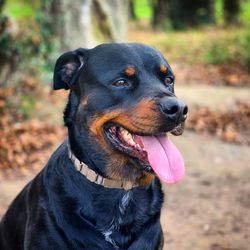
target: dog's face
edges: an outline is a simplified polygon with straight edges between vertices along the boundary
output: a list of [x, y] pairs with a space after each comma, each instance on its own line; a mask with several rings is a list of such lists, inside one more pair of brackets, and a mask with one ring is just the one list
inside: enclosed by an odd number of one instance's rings
[[[87, 150], [92, 156], [91, 160], [97, 170], [107, 177], [118, 179], [124, 179], [147, 183], [155, 176], [145, 145], [144, 139], [153, 136], [160, 136], [169, 131], [178, 136], [182, 133], [187, 113], [186, 105], [174, 96], [174, 75], [168, 63], [158, 51], [150, 47], [140, 44], [104, 44], [89, 50], [81, 49], [66, 53], [59, 58], [55, 66], [54, 83], [54, 89], [66, 88], [71, 90], [68, 106], [65, 112], [65, 122], [69, 129], [69, 137], [76, 137], [73, 143], [89, 145]], [[73, 152], [80, 158], [87, 152]], [[79, 146], [77, 151], [85, 146]], [[100, 161], [103, 166], [100, 170]]]

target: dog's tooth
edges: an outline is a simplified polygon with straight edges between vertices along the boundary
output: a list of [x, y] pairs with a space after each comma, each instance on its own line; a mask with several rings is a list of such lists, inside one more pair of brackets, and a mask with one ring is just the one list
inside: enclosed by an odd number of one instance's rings
[[128, 132], [127, 131], [126, 136], [130, 138], [131, 136], [132, 135]]
[[126, 137], [127, 139], [131, 137], [131, 135], [127, 130], [123, 129], [121, 132], [125, 139]]
[[127, 134], [126, 137], [127, 140], [129, 141], [133, 141], [132, 135], [131, 134]]
[[129, 145], [137, 147], [136, 142], [135, 142], [132, 134], [125, 129], [121, 127], [120, 130], [120, 132], [123, 138]]
[[121, 132], [122, 137], [127, 141], [129, 137], [126, 130], [122, 128], [121, 128], [120, 132]]
[[133, 139], [129, 139], [128, 142], [130, 145], [135, 146], [136, 145]]
[[130, 139], [130, 137], [126, 135], [125, 135], [124, 139], [127, 141], [131, 140]]
[[126, 133], [125, 129], [121, 128], [120, 131], [120, 132], [124, 137], [126, 134]]

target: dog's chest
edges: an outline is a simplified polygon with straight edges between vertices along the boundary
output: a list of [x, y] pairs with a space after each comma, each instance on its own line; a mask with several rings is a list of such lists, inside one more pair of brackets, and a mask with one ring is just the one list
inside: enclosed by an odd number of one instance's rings
[[126, 212], [126, 210], [131, 200], [131, 194], [128, 190], [123, 196], [119, 204], [119, 210], [117, 214], [118, 215], [117, 218], [114, 216], [111, 221], [107, 228], [106, 227], [103, 231], [102, 229], [102, 233], [104, 236], [106, 241], [112, 244], [115, 249], [119, 249], [119, 248], [114, 238], [115, 238], [113, 235], [114, 231], [115, 233], [119, 232], [121, 228], [125, 221], [125, 217], [124, 216]]
[[109, 242], [115, 249], [127, 249], [140, 234], [145, 226], [151, 226], [147, 223], [151, 218], [153, 216], [160, 211], [160, 206], [153, 205], [151, 201], [158, 198], [146, 199], [146, 197], [142, 200], [137, 198], [132, 192], [128, 191], [119, 199], [119, 201], [114, 209], [109, 211], [110, 215], [103, 225], [99, 226], [101, 232], [104, 237], [105, 241]]

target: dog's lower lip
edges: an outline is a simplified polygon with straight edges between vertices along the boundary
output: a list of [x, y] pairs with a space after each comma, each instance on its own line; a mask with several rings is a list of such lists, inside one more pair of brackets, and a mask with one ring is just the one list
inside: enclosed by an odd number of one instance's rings
[[170, 131], [170, 133], [176, 136], [178, 136], [182, 134], [184, 130], [184, 122], [182, 122], [179, 124]]

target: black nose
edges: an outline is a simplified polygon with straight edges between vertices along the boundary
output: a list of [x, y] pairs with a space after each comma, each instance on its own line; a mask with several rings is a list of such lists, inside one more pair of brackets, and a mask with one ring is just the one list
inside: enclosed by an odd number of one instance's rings
[[159, 105], [162, 112], [166, 117], [172, 120], [177, 123], [184, 121], [186, 119], [188, 111], [188, 108], [186, 104], [181, 100], [174, 97], [165, 97], [160, 100]]

